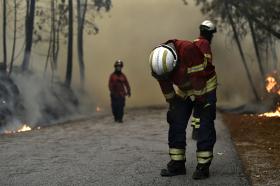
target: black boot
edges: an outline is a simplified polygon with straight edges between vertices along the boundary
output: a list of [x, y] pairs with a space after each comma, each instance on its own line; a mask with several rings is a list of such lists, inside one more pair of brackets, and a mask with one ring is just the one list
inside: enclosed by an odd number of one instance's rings
[[171, 160], [167, 165], [167, 169], [162, 169], [160, 175], [164, 177], [170, 177], [178, 175], [184, 175], [186, 174], [185, 161], [186, 160], [180, 161]]
[[203, 179], [205, 179], [209, 177], [209, 164], [205, 165], [201, 164], [198, 164], [194, 173], [193, 174], [192, 178], [196, 180]]
[[198, 128], [193, 127], [192, 134], [192, 138], [193, 140], [197, 140], [198, 138]]

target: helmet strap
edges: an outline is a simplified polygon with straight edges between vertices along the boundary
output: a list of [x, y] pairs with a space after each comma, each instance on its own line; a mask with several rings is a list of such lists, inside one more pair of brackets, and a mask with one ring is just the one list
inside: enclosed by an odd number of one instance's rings
[[200, 36], [204, 37], [207, 41], [208, 39], [208, 41], [211, 45], [211, 42], [213, 37], [213, 33], [208, 31], [202, 30], [204, 31], [200, 31]]
[[176, 53], [174, 44], [172, 43], [169, 43], [160, 45], [161, 46], [168, 49], [170, 52], [171, 50], [171, 52], [173, 55], [175, 59], [174, 61], [176, 62], [178, 59], [178, 57]]
[[157, 79], [158, 80], [162, 80], [162, 81], [170, 79], [169, 78], [169, 74], [171, 73], [167, 73], [163, 75], [158, 75], [154, 72], [152, 71], [151, 73], [153, 77]]

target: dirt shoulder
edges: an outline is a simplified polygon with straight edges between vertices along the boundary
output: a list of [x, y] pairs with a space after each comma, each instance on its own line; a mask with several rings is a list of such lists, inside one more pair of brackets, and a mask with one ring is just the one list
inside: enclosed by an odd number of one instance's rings
[[250, 178], [252, 185], [280, 185], [280, 155], [279, 157], [280, 149], [280, 118], [273, 118], [259, 117], [255, 115], [248, 115], [228, 114], [223, 114], [224, 121], [227, 125], [229, 129], [235, 145], [240, 156], [244, 164], [245, 172]]

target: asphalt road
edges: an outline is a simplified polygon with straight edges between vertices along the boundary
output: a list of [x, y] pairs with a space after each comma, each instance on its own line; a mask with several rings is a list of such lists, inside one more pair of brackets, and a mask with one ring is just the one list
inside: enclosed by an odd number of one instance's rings
[[106, 186], [113, 185], [118, 185], [122, 186], [131, 185], [157, 185], [161, 186], [168, 185], [221, 185], [225, 186], [233, 185], [240, 186], [249, 184], [242, 171], [241, 164], [229, 135], [227, 128], [223, 125], [219, 113], [216, 121], [217, 137], [217, 143], [215, 147], [214, 159], [211, 168], [211, 176], [208, 180], [196, 181], [191, 179], [192, 172], [194, 171], [196, 165], [195, 150], [195, 141], [190, 139], [190, 126], [188, 132], [187, 163], [186, 161], [187, 175], [168, 178], [163, 178], [159, 175], [160, 169], [165, 167], [169, 159], [168, 153], [167, 138], [168, 125], [165, 120], [165, 109], [157, 109], [147, 108], [145, 109], [136, 109], [128, 110], [126, 115], [125, 122], [121, 124], [114, 123], [110, 115], [97, 116], [89, 120], [77, 121], [45, 128], [39, 130], [13, 135], [0, 135], [0, 185], [102, 185]]

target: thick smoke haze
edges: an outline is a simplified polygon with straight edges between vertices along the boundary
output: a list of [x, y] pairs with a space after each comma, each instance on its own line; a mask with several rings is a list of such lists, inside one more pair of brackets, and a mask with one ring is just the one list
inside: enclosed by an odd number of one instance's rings
[[[110, 104], [108, 89], [108, 79], [109, 75], [113, 70], [113, 64], [116, 59], [122, 59], [125, 65], [123, 70], [130, 82], [132, 89], [132, 97], [127, 100], [127, 106], [136, 106], [160, 104], [164, 104], [164, 100], [157, 82], [151, 77], [148, 63], [148, 59], [151, 49], [160, 43], [173, 38], [191, 40], [195, 40], [199, 33], [198, 28], [199, 24], [208, 17], [203, 17], [198, 7], [191, 4], [184, 6], [181, 0], [172, 1], [168, 0], [143, 0], [139, 1], [123, 0], [114, 0], [113, 7], [109, 14], [97, 19], [97, 22], [101, 30], [99, 34], [93, 37], [88, 37], [85, 41], [85, 49], [87, 65], [87, 89], [89, 90], [91, 97], [95, 99], [96, 103], [106, 107]], [[239, 57], [238, 51], [231, 40], [226, 38], [225, 34], [218, 32], [215, 36], [212, 46], [215, 64], [219, 78], [219, 86], [218, 95], [220, 104], [227, 103], [233, 101], [236, 105], [251, 97], [250, 89], [245, 87], [249, 84], [245, 77], [245, 73]]]
[[[127, 106], [132, 107], [136, 106], [155, 105], [165, 104], [165, 100], [155, 79], [151, 77], [148, 61], [150, 51], [159, 44], [169, 39], [180, 39], [193, 40], [197, 38], [199, 34], [198, 27], [203, 20], [208, 18], [202, 15], [199, 7], [197, 7], [190, 1], [189, 5], [185, 6], [181, 0], [113, 0], [113, 6], [109, 13], [103, 12], [96, 16], [96, 23], [98, 24], [100, 31], [97, 35], [89, 35], [85, 34], [84, 46], [86, 69], [86, 89], [90, 100], [84, 102], [92, 102], [104, 108], [108, 108], [110, 104], [108, 86], [108, 80], [109, 76], [113, 71], [113, 65], [116, 59], [120, 59], [124, 61], [124, 66], [123, 71], [127, 76], [132, 89], [132, 97], [127, 99]], [[224, 33], [218, 31], [214, 37], [212, 45], [213, 59], [217, 71], [219, 84], [218, 91], [219, 104], [229, 104], [233, 106], [241, 104], [253, 97], [235, 44], [229, 36]], [[37, 71], [38, 76], [43, 75], [43, 71], [46, 58], [37, 54], [47, 54], [47, 44], [38, 43], [37, 45], [33, 45], [30, 67], [33, 71]], [[66, 43], [61, 42], [59, 61], [59, 73], [58, 78], [63, 82], [65, 77], [66, 57]], [[73, 85], [79, 88], [79, 69], [77, 61], [76, 36], [74, 39], [73, 61], [74, 65], [73, 78]], [[253, 50], [250, 39], [247, 38], [244, 43], [246, 44], [246, 57], [249, 57], [249, 64], [253, 71], [257, 71], [254, 60], [254, 55]], [[18, 42], [17, 51], [21, 50], [23, 40], [19, 38]], [[22, 56], [17, 57], [16, 66], [22, 62]], [[258, 78], [255, 78], [256, 81], [263, 81]], [[8, 50], [8, 55], [10, 56], [11, 50]], [[12, 46], [9, 40], [8, 47]], [[2, 44], [0, 48], [2, 52]]]

